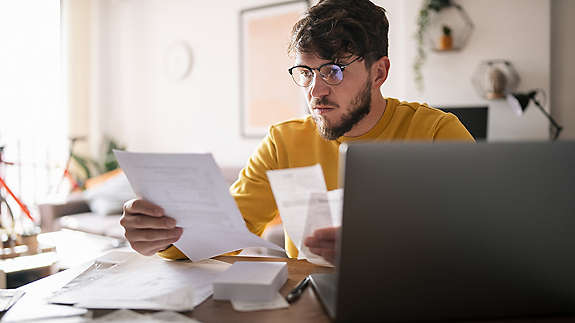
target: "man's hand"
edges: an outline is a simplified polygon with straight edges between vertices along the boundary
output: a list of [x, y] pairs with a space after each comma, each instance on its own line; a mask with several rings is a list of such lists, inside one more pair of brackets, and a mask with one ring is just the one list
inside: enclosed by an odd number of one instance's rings
[[340, 231], [340, 227], [330, 227], [326, 228], [315, 230], [313, 236], [310, 236], [305, 239], [304, 243], [310, 250], [313, 253], [323, 257], [326, 260], [332, 264], [336, 263], [335, 262], [337, 241], [339, 238]]
[[123, 215], [120, 223], [125, 229], [125, 236], [134, 250], [143, 255], [149, 256], [168, 247], [179, 239], [183, 231], [182, 227], [177, 227], [175, 219], [165, 216], [161, 207], [143, 199], [138, 198], [126, 202], [123, 207]]

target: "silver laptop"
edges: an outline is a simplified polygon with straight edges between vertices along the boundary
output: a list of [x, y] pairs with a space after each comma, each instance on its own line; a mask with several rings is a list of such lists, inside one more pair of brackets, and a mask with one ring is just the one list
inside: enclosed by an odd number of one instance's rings
[[341, 160], [344, 182], [343, 220], [336, 275], [312, 275], [312, 283], [330, 317], [338, 321], [393, 321], [474, 319], [575, 313], [575, 142], [553, 143], [489, 143], [473, 144], [451, 143], [402, 143], [358, 144], [342, 147]]

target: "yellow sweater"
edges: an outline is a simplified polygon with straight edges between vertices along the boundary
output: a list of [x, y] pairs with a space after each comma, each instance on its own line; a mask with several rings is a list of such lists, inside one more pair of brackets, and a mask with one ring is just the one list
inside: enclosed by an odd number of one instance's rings
[[[267, 170], [309, 166], [319, 163], [322, 167], [328, 190], [336, 189], [338, 184], [338, 155], [339, 147], [342, 142], [407, 140], [414, 141], [453, 140], [475, 141], [470, 134], [454, 115], [416, 103], [401, 102], [388, 97], [386, 111], [375, 127], [362, 136], [350, 138], [344, 137], [331, 141], [323, 139], [318, 133], [314, 122], [311, 116], [287, 121], [271, 126], [269, 132], [240, 174], [239, 179], [230, 187], [230, 191], [236, 202], [249, 230], [258, 235], [262, 234], [266, 226], [279, 213], [266, 175]], [[158, 254], [164, 257], [175, 259], [186, 257], [173, 246]], [[298, 250], [286, 233], [285, 248], [289, 257], [297, 257]]]

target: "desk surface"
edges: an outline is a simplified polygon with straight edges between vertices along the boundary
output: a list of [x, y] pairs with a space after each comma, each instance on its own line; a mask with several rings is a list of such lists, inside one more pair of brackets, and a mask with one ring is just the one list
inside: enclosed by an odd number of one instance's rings
[[[238, 312], [233, 309], [229, 301], [215, 301], [211, 297], [191, 311], [184, 314], [205, 323], [214, 322], [324, 322], [330, 322], [312, 288], [307, 288], [299, 300], [286, 309], [250, 312]], [[73, 268], [27, 285], [22, 288], [27, 291], [25, 295], [7, 314], [9, 321], [15, 321], [30, 317], [30, 311], [35, 311], [47, 314], [50, 309], [48, 305], [39, 299], [47, 296], [52, 292], [60, 288], [80, 273], [82, 268]], [[279, 292], [284, 296], [306, 276], [312, 273], [323, 273], [332, 272], [333, 269], [315, 265], [303, 260], [280, 258], [248, 257], [236, 256], [221, 256], [214, 259], [230, 263], [238, 261], [262, 261], [287, 262], [288, 268], [288, 280]], [[111, 312], [108, 310], [94, 310], [95, 317]], [[75, 308], [69, 307], [72, 312]]]
[[[307, 288], [298, 301], [286, 309], [251, 312], [236, 312], [228, 301], [215, 301], [210, 297], [192, 311], [185, 314], [204, 323], [215, 322], [317, 322], [330, 322], [312, 288]], [[74, 311], [83, 310], [72, 307], [64, 307], [60, 306], [56, 309], [51, 308], [41, 298], [48, 296], [51, 292], [60, 288], [81, 272], [82, 268], [73, 268], [24, 286], [23, 289], [27, 291], [25, 295], [7, 314], [9, 321], [18, 321], [19, 319], [30, 318], [31, 312], [39, 312], [44, 316], [55, 311], [61, 316], [64, 309], [74, 316]], [[305, 261], [294, 259], [232, 256], [222, 256], [214, 258], [229, 263], [239, 261], [271, 261], [288, 262], [288, 280], [279, 292], [284, 296], [302, 279], [307, 275], [313, 273], [325, 273], [332, 272], [333, 268], [320, 267]], [[483, 321], [492, 323], [505, 322], [575, 322], [575, 317], [532, 318], [519, 319], [507, 319]], [[98, 317], [111, 311], [107, 310], [96, 310], [93, 315]], [[83, 320], [71, 318], [71, 320], [56, 319], [56, 321], [75, 323]], [[470, 321], [476, 323], [480, 321]]]

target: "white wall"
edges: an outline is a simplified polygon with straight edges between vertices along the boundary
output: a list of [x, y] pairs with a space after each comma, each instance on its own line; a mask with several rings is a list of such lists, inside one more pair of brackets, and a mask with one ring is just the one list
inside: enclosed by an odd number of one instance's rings
[[[103, 132], [116, 138], [135, 151], [186, 152], [201, 150], [212, 151], [221, 165], [237, 165], [245, 162], [260, 140], [242, 140], [239, 129], [238, 38], [239, 11], [243, 8], [262, 5], [270, 1], [228, 1], [222, 2], [173, 0], [168, 2], [156, 0], [142, 1], [121, 1], [105, 0], [99, 2], [100, 32], [97, 52], [100, 56], [99, 120]], [[172, 44], [182, 40], [188, 41], [193, 53], [193, 64], [191, 73], [188, 78], [177, 82], [166, 77], [164, 62], [166, 51]]]
[[575, 14], [575, 1], [571, 0], [552, 0], [552, 45], [551, 49], [552, 65], [552, 93], [553, 103], [552, 114], [564, 129], [560, 137], [563, 140], [575, 140], [575, 109], [574, 105], [575, 99], [575, 64], [573, 59], [575, 56], [575, 37], [572, 35], [575, 30], [575, 21], [573, 17]]
[[[267, 0], [217, 1], [165, 0], [98, 0], [95, 10], [96, 27], [94, 52], [95, 58], [95, 95], [93, 100], [97, 115], [91, 120], [103, 134], [111, 135], [135, 151], [186, 152], [202, 149], [212, 151], [221, 165], [243, 165], [260, 140], [244, 139], [239, 136], [238, 29], [239, 13], [241, 9], [278, 1]], [[476, 24], [475, 32], [466, 48], [460, 52], [448, 54], [430, 54], [423, 70], [426, 83], [425, 91], [421, 94], [416, 91], [411, 67], [415, 53], [415, 35], [416, 17], [421, 0], [379, 0], [373, 1], [387, 8], [390, 21], [390, 56], [392, 63], [390, 78], [382, 88], [384, 95], [442, 105], [467, 105], [490, 104], [489, 140], [518, 140], [547, 138], [547, 121], [536, 108], [530, 107], [525, 116], [517, 118], [503, 102], [486, 102], [475, 93], [471, 83], [471, 74], [482, 59], [500, 58], [511, 60], [521, 75], [520, 90], [543, 88], [549, 94], [550, 84], [550, 27], [551, 15], [550, 0], [459, 0]], [[174, 42], [186, 40], [193, 50], [193, 67], [189, 77], [179, 82], [166, 78], [163, 62], [167, 48]]]
[[[90, 115], [94, 110], [92, 106], [93, 93], [91, 89], [96, 80], [90, 77], [93, 69], [91, 65], [92, 53], [91, 47], [92, 41], [91, 33], [95, 29], [91, 14], [93, 6], [91, 0], [76, 1], [68, 0], [61, 2], [62, 17], [63, 59], [68, 63], [64, 67], [64, 81], [66, 104], [69, 108], [69, 126], [68, 133], [69, 137], [80, 137], [90, 135], [99, 135], [95, 128], [98, 124], [92, 121]], [[77, 142], [74, 148], [76, 152], [82, 155], [88, 155], [90, 147], [87, 141], [82, 140]]]
[[[384, 95], [395, 96], [410, 101], [426, 102], [438, 106], [489, 105], [488, 140], [524, 140], [548, 138], [546, 118], [536, 108], [530, 107], [524, 116], [519, 118], [515, 116], [504, 101], [488, 101], [483, 99], [475, 92], [471, 80], [473, 73], [481, 61], [489, 59], [507, 59], [513, 63], [521, 77], [520, 92], [542, 87], [549, 96], [550, 82], [550, 0], [457, 0], [463, 6], [475, 24], [475, 29], [467, 46], [462, 51], [442, 53], [427, 51], [428, 55], [423, 70], [425, 85], [423, 93], [418, 91], [414, 82], [412, 66], [416, 52], [414, 37], [416, 30], [416, 21], [421, 2], [416, 0], [381, 0], [376, 2], [389, 9], [390, 29], [390, 56], [392, 66], [390, 78], [382, 89]], [[393, 12], [399, 8], [399, 14]]]

